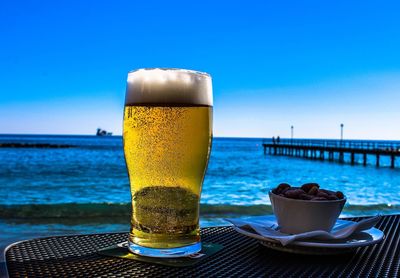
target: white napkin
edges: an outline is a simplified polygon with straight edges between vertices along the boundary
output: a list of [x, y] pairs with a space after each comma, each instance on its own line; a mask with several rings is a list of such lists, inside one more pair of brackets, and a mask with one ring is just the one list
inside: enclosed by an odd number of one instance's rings
[[313, 238], [320, 239], [344, 239], [355, 233], [370, 229], [380, 220], [381, 216], [378, 215], [373, 217], [362, 220], [358, 222], [349, 222], [337, 225], [329, 232], [320, 230], [297, 234], [288, 234], [280, 232], [276, 220], [270, 217], [261, 217], [245, 220], [247, 219], [225, 219], [237, 227], [242, 228], [250, 228], [263, 237], [279, 241], [284, 246], [285, 246], [296, 240]]

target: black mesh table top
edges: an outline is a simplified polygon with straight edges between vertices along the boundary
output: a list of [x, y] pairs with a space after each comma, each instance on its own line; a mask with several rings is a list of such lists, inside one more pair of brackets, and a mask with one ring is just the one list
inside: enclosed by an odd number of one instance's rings
[[[323, 256], [297, 255], [272, 250], [262, 246], [258, 241], [244, 236], [235, 232], [231, 227], [211, 227], [202, 229], [202, 240], [221, 244], [225, 247], [217, 253], [203, 260], [194, 266], [179, 268], [152, 264], [131, 260], [100, 256], [95, 251], [126, 240], [127, 233], [96, 234], [86, 235], [51, 237], [20, 242], [9, 247], [6, 252], [6, 261], [9, 277], [161, 277], [305, 277], [346, 277], [350, 276], [369, 277], [400, 277], [400, 255], [400, 215], [384, 216], [376, 227], [384, 232], [386, 237], [380, 244], [356, 249], [356, 251], [348, 254]], [[360, 218], [352, 218], [351, 220], [360, 220]]]

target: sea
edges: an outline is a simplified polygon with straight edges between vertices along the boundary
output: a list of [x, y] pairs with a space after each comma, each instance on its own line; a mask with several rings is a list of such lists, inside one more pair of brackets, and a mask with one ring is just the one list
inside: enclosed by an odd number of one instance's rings
[[[124, 158], [121, 136], [103, 136], [15, 135], [0, 135], [0, 197], [0, 248], [18, 240], [54, 235], [128, 231], [131, 207], [129, 183]], [[400, 213], [400, 168], [398, 162], [395, 169], [391, 169], [389, 159], [382, 158], [381, 167], [375, 167], [373, 157], [368, 160], [372, 163], [366, 166], [307, 159], [295, 157], [277, 156], [263, 153], [263, 138], [214, 138], [210, 159], [201, 195], [201, 226], [229, 225], [223, 218], [232, 217], [245, 217], [272, 213], [268, 191], [283, 181], [296, 187], [308, 182], [318, 182], [323, 188], [345, 192], [348, 200], [341, 216], [352, 216]], [[361, 162], [362, 157], [356, 157], [357, 161]]]

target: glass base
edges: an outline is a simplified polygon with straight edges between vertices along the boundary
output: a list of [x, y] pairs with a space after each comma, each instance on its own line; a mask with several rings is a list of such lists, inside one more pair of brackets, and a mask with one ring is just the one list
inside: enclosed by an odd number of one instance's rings
[[138, 255], [152, 257], [166, 258], [170, 258], [183, 257], [191, 255], [200, 251], [201, 249], [201, 242], [194, 244], [181, 247], [173, 248], [163, 248], [159, 249], [155, 248], [144, 247], [128, 241], [128, 247], [131, 252]]

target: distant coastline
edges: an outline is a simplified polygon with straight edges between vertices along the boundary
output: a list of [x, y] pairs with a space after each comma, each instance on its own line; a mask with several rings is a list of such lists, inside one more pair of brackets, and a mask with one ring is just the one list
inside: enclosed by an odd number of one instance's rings
[[40, 144], [42, 143], [0, 143], [0, 148], [70, 148], [75, 147], [74, 145], [58, 144], [50, 144], [46, 143]]

